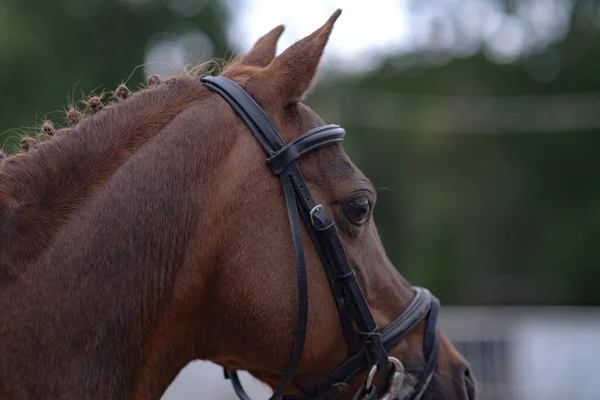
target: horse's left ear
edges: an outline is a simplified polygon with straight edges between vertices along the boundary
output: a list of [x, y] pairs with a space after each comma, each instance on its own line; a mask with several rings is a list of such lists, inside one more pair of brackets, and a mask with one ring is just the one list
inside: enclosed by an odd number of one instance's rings
[[[301, 100], [304, 95], [310, 88], [317, 71], [323, 52], [336, 21], [342, 12], [339, 8], [328, 20], [325, 24], [310, 35], [292, 45], [280, 55], [274, 58], [270, 64], [263, 70], [248, 80], [246, 89], [262, 98], [278, 99], [283, 102]], [[270, 96], [265, 96], [265, 93], [259, 93], [268, 90]]]
[[274, 59], [276, 52], [276, 46], [279, 38], [284, 30], [284, 25], [279, 25], [268, 33], [259, 39], [254, 46], [239, 62], [240, 65], [266, 67]]

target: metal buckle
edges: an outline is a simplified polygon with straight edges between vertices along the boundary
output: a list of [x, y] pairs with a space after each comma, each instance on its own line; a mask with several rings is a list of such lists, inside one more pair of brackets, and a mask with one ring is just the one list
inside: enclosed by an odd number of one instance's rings
[[314, 214], [319, 211], [323, 210], [323, 206], [321, 204], [317, 204], [317, 205], [313, 207], [309, 214], [310, 216], [311, 222], [313, 226], [315, 225]]
[[373, 379], [376, 374], [378, 370], [378, 365], [376, 364], [374, 365], [373, 365], [367, 377], [364, 387], [367, 391], [368, 390], [371, 388]]
[[[395, 357], [388, 357], [388, 360], [393, 369], [389, 378], [387, 390], [386, 393], [378, 400], [395, 400], [401, 391], [405, 376], [403, 364]], [[369, 392], [373, 384], [373, 380], [378, 370], [378, 365], [373, 365], [369, 373], [365, 382], [364, 389], [365, 393]]]
[[395, 357], [387, 357], [394, 370], [389, 378], [389, 382], [388, 386], [387, 391], [379, 400], [395, 400], [398, 396], [402, 388], [402, 386], [405, 377], [403, 364]]

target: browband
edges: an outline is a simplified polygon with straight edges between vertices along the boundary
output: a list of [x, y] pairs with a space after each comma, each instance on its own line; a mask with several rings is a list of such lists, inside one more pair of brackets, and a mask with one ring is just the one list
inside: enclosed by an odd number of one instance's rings
[[345, 130], [336, 125], [328, 125], [312, 129], [285, 146], [274, 155], [266, 160], [275, 174], [278, 175], [291, 163], [297, 159], [302, 155], [335, 143], [342, 142], [345, 135]]

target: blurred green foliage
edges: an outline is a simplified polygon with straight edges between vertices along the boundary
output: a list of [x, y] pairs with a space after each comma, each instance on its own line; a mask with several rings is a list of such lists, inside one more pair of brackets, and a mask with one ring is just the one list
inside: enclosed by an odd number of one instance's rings
[[[13, 129], [17, 132], [24, 127], [31, 127], [36, 133], [45, 116], [62, 123], [68, 103], [80, 101], [93, 90], [97, 93], [113, 90], [123, 81], [128, 78], [136, 66], [143, 64], [148, 42], [156, 33], [194, 26], [201, 28], [212, 40], [215, 54], [224, 55], [228, 48], [226, 37], [226, 27], [228, 16], [222, 3], [212, 0], [201, 0], [194, 2], [203, 5], [198, 13], [190, 17], [175, 12], [167, 7], [167, 2], [150, 0], [0, 0], [0, 100], [0, 119], [2, 127], [2, 144], [12, 148], [18, 141], [18, 134], [3, 131]], [[143, 68], [138, 68], [131, 78], [131, 82], [137, 84], [145, 81]], [[29, 134], [32, 129], [25, 129]]]
[[[325, 119], [334, 118], [350, 132], [345, 144], [349, 154], [381, 190], [375, 216], [388, 253], [404, 276], [414, 283], [429, 287], [446, 303], [473, 304], [600, 304], [600, 256], [600, 118], [600, 32], [594, 15], [587, 14], [589, 2], [581, 1], [574, 10], [569, 35], [543, 52], [505, 65], [494, 64], [480, 53], [466, 59], [456, 59], [442, 66], [418, 66], [401, 70], [396, 67], [410, 58], [432, 58], [431, 54], [416, 54], [391, 59], [381, 68], [366, 76], [328, 80], [313, 98], [313, 108], [325, 111]], [[549, 54], [558, 55], [563, 67], [553, 80], [540, 82], [526, 72], [527, 67]], [[516, 134], [502, 117], [514, 117], [510, 111], [473, 115], [488, 110], [477, 102], [498, 99], [496, 106], [510, 109], [511, 101], [518, 102], [518, 121], [534, 121], [518, 125]], [[551, 129], [566, 119], [574, 126], [588, 125], [589, 129], [567, 130]], [[453, 123], [465, 126], [467, 133], [452, 127]]]
[[[600, 122], [600, 101], [596, 101], [600, 87], [600, 30], [585, 11], [586, 1], [580, 1], [573, 14], [568, 36], [539, 53], [508, 64], [493, 64], [483, 54], [433, 65], [416, 62], [405, 68], [406, 61], [432, 58], [432, 54], [413, 54], [393, 57], [379, 69], [363, 76], [328, 75], [308, 101], [327, 121], [343, 125], [349, 133], [345, 148], [380, 190], [375, 217], [390, 258], [411, 282], [431, 288], [447, 304], [600, 304], [600, 245]], [[227, 57], [230, 46], [226, 41], [227, 13], [221, 3], [208, 0], [194, 16], [185, 16], [166, 7], [164, 1], [102, 0], [0, 0], [0, 119], [2, 143], [16, 144], [19, 128], [38, 125], [48, 112], [63, 109], [73, 92], [75, 101], [94, 88], [112, 89], [128, 77], [134, 67], [143, 63], [148, 40], [158, 32], [169, 31], [181, 21], [198, 27], [212, 39], [215, 57]], [[544, 65], [546, 58], [559, 56], [562, 68], [554, 78], [541, 80], [526, 71], [533, 65]], [[139, 68], [130, 81], [143, 82], [143, 70]], [[47, 116], [62, 119], [62, 111]], [[499, 99], [487, 106], [488, 99]]]

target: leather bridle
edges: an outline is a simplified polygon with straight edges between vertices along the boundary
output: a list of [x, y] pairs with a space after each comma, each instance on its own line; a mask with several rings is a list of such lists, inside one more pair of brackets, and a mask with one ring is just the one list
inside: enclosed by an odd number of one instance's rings
[[[356, 400], [390, 400], [400, 398], [414, 400], [419, 399], [427, 388], [434, 374], [439, 348], [439, 337], [436, 325], [440, 302], [426, 289], [413, 286], [415, 297], [401, 315], [381, 330], [377, 326], [341, 243], [335, 224], [321, 205], [315, 202], [302, 176], [296, 161], [300, 156], [343, 140], [346, 131], [336, 125], [327, 125], [310, 130], [287, 145], [265, 112], [241, 86], [228, 78], [208, 76], [201, 79], [207, 88], [221, 96], [245, 122], [267, 155], [267, 163], [280, 180], [283, 188], [291, 229], [297, 268], [298, 294], [298, 318], [296, 334], [291, 359], [280, 383], [270, 400], [332, 400], [348, 391], [350, 379], [360, 372], [370, 369], [365, 383], [355, 396]], [[301, 396], [284, 396], [285, 391], [291, 383], [302, 357], [307, 328], [308, 304], [306, 265], [302, 243], [300, 217], [304, 223], [318, 253], [332, 289], [350, 356], [312, 393]], [[413, 387], [403, 387], [406, 372], [401, 362], [387, 353], [393, 346], [426, 317], [427, 321], [423, 343], [424, 368], [419, 374], [418, 383]], [[236, 371], [225, 369], [225, 377], [231, 379], [236, 394], [243, 400], [251, 400], [242, 387]], [[373, 378], [379, 370], [388, 371], [386, 393], [379, 399]]]

